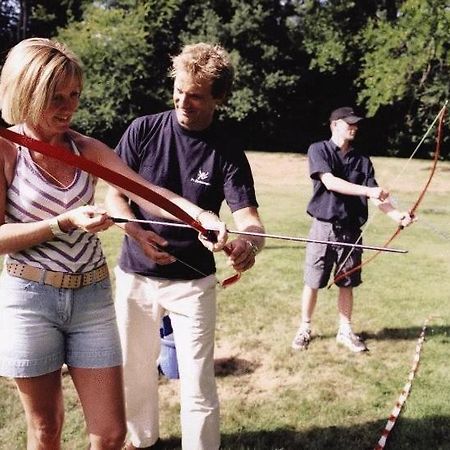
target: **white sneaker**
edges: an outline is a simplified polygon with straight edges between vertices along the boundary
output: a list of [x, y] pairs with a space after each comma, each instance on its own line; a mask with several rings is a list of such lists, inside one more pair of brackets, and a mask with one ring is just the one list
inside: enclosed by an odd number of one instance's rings
[[291, 347], [292, 349], [297, 350], [306, 350], [311, 340], [311, 330], [309, 329], [304, 330], [306, 329], [299, 328], [292, 342]]
[[368, 349], [364, 342], [361, 339], [361, 338], [350, 331], [345, 333], [339, 332], [336, 337], [336, 342], [344, 346], [349, 350], [353, 352], [359, 352], [368, 351]]

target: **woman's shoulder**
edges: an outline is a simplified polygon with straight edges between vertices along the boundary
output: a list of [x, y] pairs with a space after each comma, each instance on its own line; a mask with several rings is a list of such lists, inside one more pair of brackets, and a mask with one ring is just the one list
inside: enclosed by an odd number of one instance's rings
[[83, 134], [75, 130], [71, 129], [67, 132], [67, 136], [70, 141], [71, 141], [76, 145], [79, 150], [83, 150], [86, 147], [93, 144], [96, 140], [96, 139]]
[[[15, 162], [17, 155], [17, 145], [7, 139], [2, 137], [0, 137], [0, 159], [2, 164], [4, 164], [8, 162]], [[11, 128], [12, 131], [17, 131], [13, 129], [15, 128]]]
[[90, 159], [98, 159], [94, 157], [96, 154], [111, 150], [108, 146], [99, 140], [95, 138], [88, 136], [74, 130], [70, 130], [68, 133], [69, 138], [74, 144], [80, 153], [84, 156]]
[[[16, 145], [10, 141], [4, 138], [0, 137], [0, 171], [1, 175], [6, 181], [7, 185], [9, 185], [14, 177], [15, 170], [17, 157], [18, 149]], [[17, 131], [15, 130], [12, 128], [13, 131]]]

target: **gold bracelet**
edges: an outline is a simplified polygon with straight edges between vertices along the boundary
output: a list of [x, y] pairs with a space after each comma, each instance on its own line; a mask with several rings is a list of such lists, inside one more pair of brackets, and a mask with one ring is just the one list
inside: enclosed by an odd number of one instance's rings
[[54, 237], [56, 237], [61, 236], [66, 234], [60, 227], [57, 217], [54, 217], [48, 221], [48, 224], [51, 231]]

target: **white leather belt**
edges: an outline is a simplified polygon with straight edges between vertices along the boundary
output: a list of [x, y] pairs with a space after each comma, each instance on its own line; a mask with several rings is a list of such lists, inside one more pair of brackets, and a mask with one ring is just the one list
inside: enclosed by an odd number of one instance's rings
[[106, 263], [98, 268], [84, 273], [74, 273], [51, 271], [27, 265], [16, 263], [8, 263], [6, 266], [8, 274], [12, 276], [17, 277], [31, 281], [39, 282], [58, 288], [76, 289], [82, 287], [101, 281], [109, 277], [109, 271]]

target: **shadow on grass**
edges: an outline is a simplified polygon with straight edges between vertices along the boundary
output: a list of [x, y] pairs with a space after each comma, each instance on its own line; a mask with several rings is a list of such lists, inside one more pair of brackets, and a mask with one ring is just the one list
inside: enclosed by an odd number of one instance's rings
[[[238, 433], [222, 435], [222, 450], [323, 450], [327, 449], [338, 450], [372, 450], [377, 443], [386, 424], [385, 419], [349, 427], [338, 427], [314, 428], [304, 431], [287, 428], [281, 428], [268, 431], [248, 431], [244, 430]], [[386, 450], [400, 449], [423, 450], [448, 450], [450, 446], [450, 418], [443, 416], [432, 416], [422, 420], [398, 419], [395, 427], [388, 438]], [[158, 449], [171, 450], [180, 449], [180, 439], [170, 439], [162, 442]]]
[[237, 358], [233, 356], [232, 357], [216, 358], [214, 362], [215, 375], [218, 377], [224, 377], [232, 375], [235, 376], [239, 376], [249, 374], [253, 372], [261, 365], [241, 358]]
[[[385, 340], [402, 340], [417, 339], [422, 331], [422, 327], [411, 327], [407, 328], [384, 328], [377, 332], [373, 333], [362, 332], [360, 336], [364, 339]], [[430, 336], [450, 336], [450, 326], [438, 326], [428, 325], [425, 333], [425, 337]], [[450, 444], [449, 447], [450, 450]]]
[[[374, 333], [363, 331], [356, 333], [364, 340], [374, 340], [378, 341], [389, 340], [417, 340], [422, 330], [422, 327], [411, 327], [407, 328], [384, 328]], [[450, 326], [438, 326], [428, 325], [425, 334], [425, 338], [434, 336], [438, 336], [450, 339]], [[317, 333], [312, 337], [316, 339], [322, 339], [335, 338], [335, 334]], [[450, 450], [450, 444], [448, 449]]]

